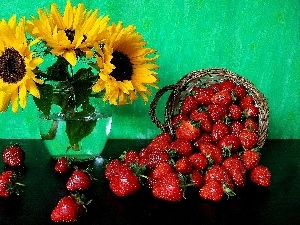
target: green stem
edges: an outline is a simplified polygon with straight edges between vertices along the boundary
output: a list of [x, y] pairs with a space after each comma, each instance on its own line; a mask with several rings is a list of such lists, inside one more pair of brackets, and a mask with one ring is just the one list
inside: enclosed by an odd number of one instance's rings
[[41, 134], [41, 138], [44, 140], [53, 140], [55, 138], [57, 131], [59, 121], [58, 120], [54, 120], [52, 124], [50, 129], [49, 130], [47, 134]]

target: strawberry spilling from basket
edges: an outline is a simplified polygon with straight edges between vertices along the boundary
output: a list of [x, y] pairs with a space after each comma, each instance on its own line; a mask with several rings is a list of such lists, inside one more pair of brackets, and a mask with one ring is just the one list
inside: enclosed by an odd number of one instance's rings
[[[150, 115], [153, 121], [162, 131], [149, 144], [139, 151], [133, 151], [125, 152], [121, 158], [110, 161], [106, 166], [105, 175], [109, 181], [112, 192], [119, 196], [125, 196], [137, 192], [143, 187], [149, 188], [153, 196], [160, 199], [176, 202], [182, 200], [188, 190], [192, 188], [197, 190], [201, 198], [213, 201], [220, 201], [226, 196], [234, 196], [236, 189], [244, 188], [249, 181], [264, 188], [270, 186], [271, 178], [270, 170], [260, 163], [261, 151], [267, 136], [269, 109], [265, 98], [250, 81], [234, 73], [224, 69], [209, 69], [191, 72], [185, 76], [174, 85], [167, 86], [158, 91], [150, 107]], [[170, 90], [171, 92], [165, 106], [165, 112], [164, 123], [160, 122], [156, 115], [160, 97]]]

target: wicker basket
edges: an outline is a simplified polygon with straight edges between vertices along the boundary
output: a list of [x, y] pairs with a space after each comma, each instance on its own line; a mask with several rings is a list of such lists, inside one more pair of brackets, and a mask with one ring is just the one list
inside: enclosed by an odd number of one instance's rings
[[[258, 147], [262, 148], [265, 142], [267, 135], [269, 123], [269, 108], [265, 97], [250, 81], [245, 78], [226, 69], [220, 68], [213, 68], [211, 69], [206, 69], [194, 71], [191, 72], [182, 77], [176, 84], [166, 86], [160, 89], [156, 94], [150, 105], [150, 109], [149, 113], [152, 120], [156, 125], [159, 128], [164, 132], [167, 132], [174, 136], [175, 132], [171, 122], [172, 118], [178, 111], [178, 106], [183, 97], [187, 95], [195, 86], [203, 86], [219, 82], [225, 79], [233, 80], [237, 84], [244, 85], [250, 95], [252, 95], [256, 105], [259, 109], [258, 124], [259, 124], [258, 135], [259, 136], [258, 143]], [[164, 121], [162, 122], [158, 119], [156, 111], [158, 103], [160, 99], [166, 92], [171, 92], [167, 100], [165, 107]]]

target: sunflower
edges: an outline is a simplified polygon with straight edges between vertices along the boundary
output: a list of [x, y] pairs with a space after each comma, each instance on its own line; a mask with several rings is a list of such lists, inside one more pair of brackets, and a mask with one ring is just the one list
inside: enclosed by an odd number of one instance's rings
[[146, 43], [140, 34], [136, 32], [136, 26], [130, 25], [124, 28], [122, 22], [117, 23], [119, 24], [114, 24], [109, 27], [109, 35], [107, 40], [103, 45], [94, 47], [98, 51], [97, 63], [100, 69], [99, 78], [93, 87], [93, 91], [98, 92], [106, 90], [103, 100], [115, 105], [122, 105], [130, 103], [137, 98], [137, 93], [142, 97], [145, 103], [148, 101], [147, 95], [151, 95], [151, 91], [147, 88], [150, 86], [157, 88], [158, 77], [157, 73], [153, 71], [159, 67], [154, 63], [158, 56], [149, 57], [150, 54], [154, 54], [156, 51], [150, 48], [145, 48]]
[[101, 41], [105, 36], [107, 25], [109, 18], [108, 16], [102, 17], [98, 17], [98, 10], [90, 11], [85, 10], [83, 4], [79, 2], [78, 6], [72, 6], [70, 0], [68, 0], [63, 15], [60, 14], [57, 4], [53, 3], [51, 6], [50, 12], [47, 10], [38, 9], [38, 14], [39, 18], [32, 16], [32, 20], [28, 22], [29, 31], [32, 35], [41, 39], [51, 48], [51, 52], [55, 55], [64, 57], [73, 67], [76, 63], [76, 57], [85, 53], [89, 56], [92, 56], [91, 48], [95, 42]]
[[16, 20], [16, 15], [13, 15], [7, 22], [3, 18], [0, 22], [0, 111], [6, 111], [11, 101], [12, 105], [12, 112], [18, 112], [18, 100], [21, 107], [25, 109], [27, 101], [27, 91], [34, 96], [38, 98], [40, 97], [39, 91], [35, 83], [41, 84], [44, 82], [36, 77], [33, 71], [43, 60], [38, 57], [34, 57], [34, 52], [30, 52], [30, 46], [36, 42], [27, 43], [25, 26], [26, 22], [24, 17], [20, 19], [18, 24]]

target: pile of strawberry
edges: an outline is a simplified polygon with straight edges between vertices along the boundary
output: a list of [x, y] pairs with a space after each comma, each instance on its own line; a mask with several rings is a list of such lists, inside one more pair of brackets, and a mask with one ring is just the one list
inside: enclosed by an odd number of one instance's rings
[[23, 184], [19, 182], [21, 178], [21, 173], [24, 161], [25, 161], [25, 153], [19, 144], [14, 144], [4, 149], [2, 153], [2, 159], [5, 164], [5, 168], [4, 170], [0, 175], [0, 197], [8, 198], [9, 197], [14, 194], [19, 194], [20, 188]]
[[88, 190], [92, 184], [93, 177], [91, 173], [91, 169], [89, 167], [86, 169], [79, 168], [75, 161], [72, 158], [62, 157], [57, 160], [55, 164], [54, 169], [58, 174], [66, 175], [67, 179], [65, 185], [65, 187], [68, 192], [65, 196], [60, 199], [57, 204], [52, 211], [50, 217], [53, 222], [76, 222], [82, 215], [86, 211], [86, 207], [92, 200], [87, 201], [86, 197], [84, 192]]
[[139, 151], [131, 150], [123, 154], [120, 158], [109, 161], [105, 169], [105, 177], [109, 182], [110, 190], [118, 196], [125, 196], [135, 193], [143, 187], [150, 188], [153, 196], [160, 199], [176, 202], [183, 199], [188, 188], [193, 188], [198, 191], [200, 198], [216, 201], [222, 200], [225, 195], [231, 196], [235, 195], [234, 189], [245, 187], [248, 180], [262, 187], [269, 187], [271, 180], [271, 174], [269, 168], [260, 164], [260, 150], [258, 146], [258, 121], [259, 111], [252, 96], [247, 91], [243, 85], [239, 85], [230, 80], [224, 80], [205, 87], [194, 86], [190, 93], [181, 100], [179, 113], [172, 116], [172, 124], [175, 134], [173, 138], [169, 133], [160, 133], [144, 148]]

